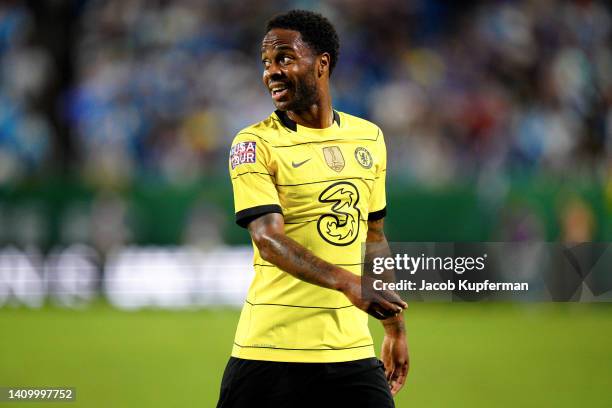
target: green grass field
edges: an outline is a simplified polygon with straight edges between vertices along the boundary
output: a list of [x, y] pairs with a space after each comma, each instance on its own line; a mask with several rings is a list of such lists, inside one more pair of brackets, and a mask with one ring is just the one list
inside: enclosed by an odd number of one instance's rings
[[[612, 305], [562, 304], [522, 305], [494, 304], [447, 304], [413, 303], [407, 314], [411, 355], [411, 370], [407, 384], [396, 400], [399, 407], [612, 407]], [[77, 401], [70, 403], [0, 403], [0, 408], [41, 406], [46, 407], [214, 407], [221, 375], [230, 350], [239, 311], [228, 310], [120, 312], [104, 304], [80, 311], [50, 308], [40, 310], [0, 309], [0, 386], [71, 386], [77, 388]], [[382, 334], [377, 321], [370, 323], [378, 345]]]

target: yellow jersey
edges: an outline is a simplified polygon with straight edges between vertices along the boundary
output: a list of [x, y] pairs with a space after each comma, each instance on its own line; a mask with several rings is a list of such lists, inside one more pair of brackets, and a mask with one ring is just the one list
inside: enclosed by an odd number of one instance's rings
[[[368, 220], [382, 219], [386, 213], [385, 185], [386, 151], [382, 132], [376, 125], [358, 117], [335, 111], [333, 125], [322, 130], [304, 127], [291, 120], [284, 111], [276, 111], [266, 119], [239, 132], [232, 143], [229, 160], [229, 168], [233, 186], [236, 220], [244, 228], [254, 219], [266, 213], [279, 213], [283, 215], [286, 235], [326, 261], [344, 268], [358, 275], [361, 273], [362, 247], [367, 235]], [[342, 293], [302, 281], [261, 258], [257, 247], [253, 244], [255, 274], [242, 310], [235, 337], [232, 356], [245, 359], [291, 362], [339, 362], [375, 357], [372, 339], [368, 327], [368, 315], [354, 306]]]

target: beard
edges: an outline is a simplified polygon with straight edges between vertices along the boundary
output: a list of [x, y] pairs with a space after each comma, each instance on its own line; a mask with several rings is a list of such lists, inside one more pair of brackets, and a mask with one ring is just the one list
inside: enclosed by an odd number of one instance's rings
[[294, 86], [293, 98], [284, 108], [284, 110], [297, 112], [307, 110], [320, 99], [319, 98], [314, 71], [311, 75], [306, 75], [295, 83]]

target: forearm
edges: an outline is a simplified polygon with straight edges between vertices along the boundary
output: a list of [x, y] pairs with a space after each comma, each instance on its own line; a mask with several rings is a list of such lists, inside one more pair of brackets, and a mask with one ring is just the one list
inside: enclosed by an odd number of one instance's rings
[[346, 281], [355, 275], [348, 271], [330, 263], [316, 256], [310, 251], [292, 239], [282, 234], [274, 234], [259, 242], [258, 248], [262, 257], [269, 262], [295, 277], [306, 282], [327, 288], [337, 290], [342, 290]]
[[404, 319], [403, 312], [402, 312], [397, 315], [381, 321], [382, 322], [386, 335], [392, 336], [405, 335], [405, 331], [406, 332]]
[[[365, 257], [364, 261], [368, 271], [372, 271], [371, 267], [375, 258], [386, 258], [392, 256], [388, 242], [384, 233], [383, 225], [383, 220], [375, 221], [368, 222], [368, 229], [365, 250]], [[381, 277], [384, 281], [389, 282], [393, 277], [394, 273], [393, 269], [386, 269]]]
[[248, 226], [252, 238], [259, 251], [260, 256], [266, 261], [271, 263], [293, 276], [306, 282], [327, 288], [340, 291], [350, 300], [353, 305], [379, 319], [387, 318], [400, 312], [406, 305], [393, 291], [383, 291], [374, 293], [372, 299], [365, 299], [362, 294], [361, 279], [358, 275], [323, 260], [295, 241], [284, 234], [284, 220], [281, 214], [273, 213], [261, 216], [250, 222]]
[[[368, 223], [368, 231], [366, 245], [365, 263], [370, 265], [374, 258], [379, 257], [391, 257], [391, 252], [383, 229], [384, 223], [383, 219], [378, 221], [373, 221]], [[395, 316], [382, 320], [381, 321], [384, 327], [385, 333], [390, 336], [405, 335], [404, 315], [403, 317], [403, 311]], [[395, 279], [395, 273], [393, 269], [387, 269], [378, 277], [386, 282], [393, 282]]]

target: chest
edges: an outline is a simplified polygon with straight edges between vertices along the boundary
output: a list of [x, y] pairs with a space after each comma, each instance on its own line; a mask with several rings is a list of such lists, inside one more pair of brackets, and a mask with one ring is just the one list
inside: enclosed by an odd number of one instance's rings
[[344, 220], [346, 214], [351, 214], [355, 221], [363, 218], [360, 214], [367, 214], [368, 206], [373, 189], [380, 160], [376, 156], [373, 143], [344, 141], [332, 141], [323, 143], [310, 143], [277, 149], [276, 160], [273, 164], [278, 194], [287, 223], [317, 220], [324, 214], [332, 213]]
[[358, 143], [347, 141], [332, 141], [321, 143], [307, 143], [295, 145], [288, 147], [277, 147], [273, 164], [276, 181], [279, 186], [321, 184], [343, 180], [374, 180], [379, 163], [372, 145], [366, 142]]

